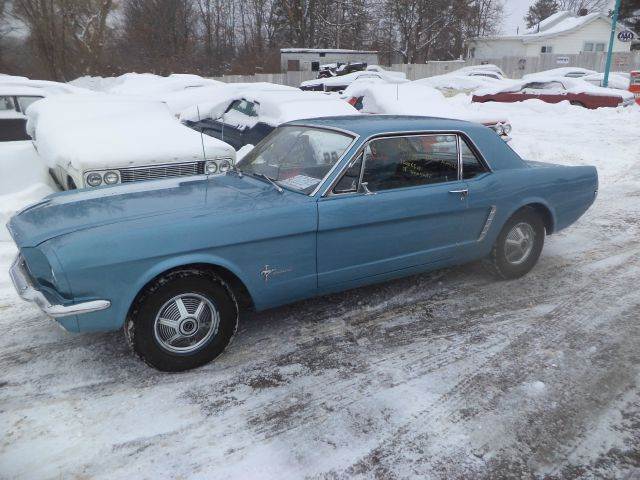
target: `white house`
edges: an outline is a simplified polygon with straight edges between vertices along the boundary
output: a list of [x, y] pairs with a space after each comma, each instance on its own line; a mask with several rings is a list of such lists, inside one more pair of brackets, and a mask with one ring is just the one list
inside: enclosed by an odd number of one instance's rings
[[[593, 13], [581, 16], [577, 16], [567, 11], [561, 11], [549, 17], [520, 35], [506, 36], [495, 36], [477, 37], [470, 40], [468, 47], [468, 58], [483, 60], [498, 59], [506, 56], [533, 57], [543, 54], [555, 54], [568, 55], [586, 52], [602, 52], [607, 50], [611, 31], [611, 18], [601, 13]], [[631, 43], [622, 43], [616, 37], [613, 48], [614, 52], [629, 52]], [[625, 30], [624, 26], [618, 25], [618, 31]]]

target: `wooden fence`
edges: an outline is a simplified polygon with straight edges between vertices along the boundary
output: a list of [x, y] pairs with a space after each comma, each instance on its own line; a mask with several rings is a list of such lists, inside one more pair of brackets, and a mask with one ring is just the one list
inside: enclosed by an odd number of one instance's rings
[[[580, 67], [595, 70], [600, 72], [604, 71], [606, 59], [606, 53], [582, 53], [573, 55], [542, 54], [538, 57], [520, 57], [512, 56], [480, 61], [475, 59], [446, 61], [431, 61], [424, 64], [394, 64], [388, 68], [392, 70], [405, 72], [408, 79], [413, 80], [447, 73], [466, 66], [477, 65], [484, 63], [491, 63], [500, 67], [509, 78], [520, 78], [526, 74], [562, 67]], [[244, 75], [226, 75], [213, 78], [229, 83], [241, 83], [268, 82], [298, 87], [302, 81], [316, 78], [315, 72], [303, 71], [291, 71], [283, 73]], [[640, 70], [640, 51], [613, 54], [612, 71], [621, 71]]]

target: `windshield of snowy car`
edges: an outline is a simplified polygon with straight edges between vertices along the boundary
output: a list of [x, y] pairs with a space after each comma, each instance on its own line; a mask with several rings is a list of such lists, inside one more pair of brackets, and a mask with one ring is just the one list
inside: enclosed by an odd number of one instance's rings
[[238, 163], [237, 168], [244, 174], [267, 177], [282, 187], [306, 194], [311, 193], [319, 184], [344, 153], [353, 140], [351, 136], [337, 131], [301, 126], [288, 126], [275, 129], [272, 133], [261, 142]]

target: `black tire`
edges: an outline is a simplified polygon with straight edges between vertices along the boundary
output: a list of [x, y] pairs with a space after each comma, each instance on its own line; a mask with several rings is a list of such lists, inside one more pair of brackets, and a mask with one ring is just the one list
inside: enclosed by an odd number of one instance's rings
[[[502, 279], [513, 279], [521, 277], [528, 273], [534, 267], [538, 260], [543, 249], [545, 237], [545, 226], [541, 217], [533, 209], [527, 208], [523, 208], [514, 214], [506, 223], [500, 233], [492, 249], [491, 253], [484, 263], [487, 268], [494, 274]], [[520, 263], [515, 263], [507, 258], [509, 251], [507, 245], [507, 238], [514, 228], [520, 225], [528, 225], [531, 229], [533, 236], [533, 240], [527, 240], [526, 244], [531, 244], [531, 249], [527, 255], [520, 259]]]
[[74, 181], [71, 177], [67, 177], [67, 189], [69, 190], [73, 190], [77, 189], [77, 187]]
[[[201, 366], [213, 360], [221, 354], [230, 343], [237, 329], [238, 321], [238, 305], [233, 293], [227, 284], [213, 272], [196, 269], [185, 269], [172, 271], [155, 280], [139, 296], [132, 307], [125, 323], [125, 335], [130, 346], [139, 357], [149, 365], [161, 371], [174, 372], [187, 370]], [[211, 328], [211, 338], [202, 339], [203, 343], [194, 350], [187, 352], [170, 352], [157, 334], [156, 319], [167, 304], [180, 295], [196, 295], [210, 302], [214, 310], [205, 307], [207, 313], [217, 311], [217, 329]], [[215, 325], [215, 321], [209, 322]]]
[[570, 104], [574, 106], [583, 107], [581, 108], [586, 108], [586, 106], [582, 103], [578, 101], [570, 101]]

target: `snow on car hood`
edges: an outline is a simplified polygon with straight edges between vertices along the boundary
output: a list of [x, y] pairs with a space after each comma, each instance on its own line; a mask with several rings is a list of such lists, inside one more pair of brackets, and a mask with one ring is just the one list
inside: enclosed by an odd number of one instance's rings
[[447, 101], [442, 93], [433, 88], [418, 82], [412, 82], [400, 85], [362, 83], [356, 82], [348, 87], [345, 91], [343, 97], [347, 98], [356, 97], [363, 97], [363, 106], [362, 113], [402, 115], [414, 115], [464, 120], [484, 124], [493, 124], [508, 121], [504, 118], [497, 115], [471, 111], [459, 102]]
[[183, 125], [174, 117], [163, 103], [130, 97], [95, 94], [51, 97], [35, 103], [27, 110], [28, 119], [27, 130], [34, 140], [39, 154], [50, 167], [61, 166], [83, 172], [87, 170], [195, 161], [223, 156], [235, 159], [235, 151], [231, 146], [217, 139], [202, 135]]
[[322, 78], [305, 81], [301, 83], [301, 86], [315, 86], [319, 85], [334, 86], [339, 86], [348, 85], [357, 80], [364, 80], [362, 79], [391, 83], [404, 83], [409, 81], [405, 77], [381, 71], [357, 71], [344, 75], [326, 78]]

